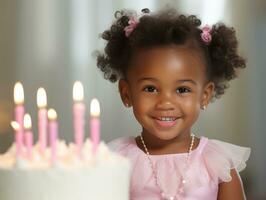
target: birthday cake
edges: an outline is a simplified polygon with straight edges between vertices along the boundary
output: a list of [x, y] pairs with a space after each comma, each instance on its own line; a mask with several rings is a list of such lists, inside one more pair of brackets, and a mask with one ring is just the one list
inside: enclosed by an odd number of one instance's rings
[[55, 162], [51, 162], [51, 149], [47, 148], [44, 153], [40, 153], [38, 143], [32, 149], [31, 156], [25, 155], [26, 149], [22, 150], [23, 154], [19, 157], [16, 156], [16, 145], [12, 145], [8, 151], [0, 156], [0, 199], [3, 200], [76, 200], [106, 200], [110, 199], [121, 200], [125, 200], [129, 199], [130, 167], [129, 161], [125, 158], [109, 150], [104, 142], [100, 142], [97, 153], [93, 154], [91, 139], [87, 139], [84, 143], [80, 155], [76, 153], [76, 148], [75, 144], [71, 144], [67, 145], [64, 141], [57, 141], [57, 158]]

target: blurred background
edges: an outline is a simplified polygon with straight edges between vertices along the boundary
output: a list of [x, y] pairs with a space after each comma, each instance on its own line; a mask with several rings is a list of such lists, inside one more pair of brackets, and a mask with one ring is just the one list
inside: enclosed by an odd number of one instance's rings
[[[13, 118], [13, 88], [16, 81], [21, 81], [24, 87], [26, 108], [33, 118], [33, 128], [35, 136], [37, 136], [37, 115], [36, 94], [38, 87], [45, 87], [47, 94], [49, 107], [55, 108], [59, 116], [60, 137], [73, 142], [72, 111], [72, 88], [75, 80], [81, 80], [85, 89], [85, 102], [87, 106], [87, 120], [90, 101], [93, 97], [97, 97], [101, 104], [102, 139], [107, 142], [121, 136], [138, 135], [141, 129], [135, 120], [131, 111], [123, 106], [118, 93], [117, 84], [112, 84], [103, 79], [102, 75], [96, 67], [96, 59], [92, 56], [93, 50], [103, 50], [104, 43], [98, 35], [109, 27], [114, 19], [114, 12], [123, 8], [133, 9], [139, 12], [146, 7], [153, 11], [157, 10], [167, 5], [173, 6], [185, 14], [194, 14], [201, 18], [203, 24], [211, 24], [222, 21], [236, 29], [240, 45], [239, 51], [248, 61], [246, 69], [241, 72], [239, 78], [231, 82], [230, 87], [222, 98], [208, 106], [207, 110], [202, 113], [200, 119], [193, 129], [196, 134], [218, 139], [239, 145], [251, 147], [252, 152], [246, 168], [241, 174], [248, 199], [261, 200], [266, 198], [265, 186], [266, 182], [266, 158], [264, 149], [266, 141], [265, 121], [266, 105], [266, 89], [265, 82], [266, 66], [266, 41], [266, 0], [260, 0], [214, 0], [144, 0], [93, 0], [0, 0], [0, 150], [3, 154], [14, 140], [10, 122]], [[87, 123], [86, 127], [87, 136], [89, 136]]]

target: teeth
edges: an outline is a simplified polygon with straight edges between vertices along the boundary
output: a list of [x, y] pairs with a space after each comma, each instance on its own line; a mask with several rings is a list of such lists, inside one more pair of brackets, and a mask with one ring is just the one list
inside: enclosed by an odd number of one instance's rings
[[162, 121], [174, 121], [175, 119], [176, 118], [168, 117], [160, 117], [159, 119]]

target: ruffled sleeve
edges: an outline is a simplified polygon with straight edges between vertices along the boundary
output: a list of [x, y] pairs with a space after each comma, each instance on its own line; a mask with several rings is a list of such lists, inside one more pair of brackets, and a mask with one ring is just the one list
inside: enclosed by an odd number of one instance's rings
[[126, 153], [123, 151], [127, 151], [129, 146], [132, 144], [132, 140], [135, 138], [131, 137], [121, 137], [116, 139], [115, 139], [108, 143], [107, 144], [110, 150], [113, 151], [117, 152], [118, 153], [122, 154]]
[[219, 183], [222, 182], [230, 182], [232, 178], [230, 174], [231, 170], [232, 169], [236, 169], [237, 173], [243, 170], [246, 166], [246, 162], [249, 158], [251, 151], [250, 147], [245, 147], [236, 145], [218, 140], [213, 139], [209, 139], [205, 147], [202, 152], [202, 155], [209, 172], [209, 173], [214, 179], [218, 178]]
[[[133, 137], [120, 137], [108, 143], [107, 144], [110, 149], [111, 150], [129, 159], [131, 163], [131, 170], [132, 178], [131, 176], [130, 195], [131, 199], [135, 199], [137, 194], [140, 194], [139, 191], [142, 191], [145, 186], [149, 185], [148, 181], [150, 181], [154, 182], [155, 181], [151, 178], [152, 174], [149, 161], [146, 156], [147, 155], [140, 150], [139, 150], [137, 146], [136, 147], [135, 138]], [[143, 199], [141, 196], [139, 199]]]

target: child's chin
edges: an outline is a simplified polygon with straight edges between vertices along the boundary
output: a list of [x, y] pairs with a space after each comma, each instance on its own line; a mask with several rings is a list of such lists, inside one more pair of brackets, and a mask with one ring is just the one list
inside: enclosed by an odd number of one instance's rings
[[163, 140], [167, 140], [165, 141], [170, 140], [171, 140], [177, 137], [178, 135], [177, 136], [176, 131], [172, 133], [170, 132], [172, 131], [164, 131], [162, 132], [161, 132], [157, 134], [156, 135], [157, 138]]

